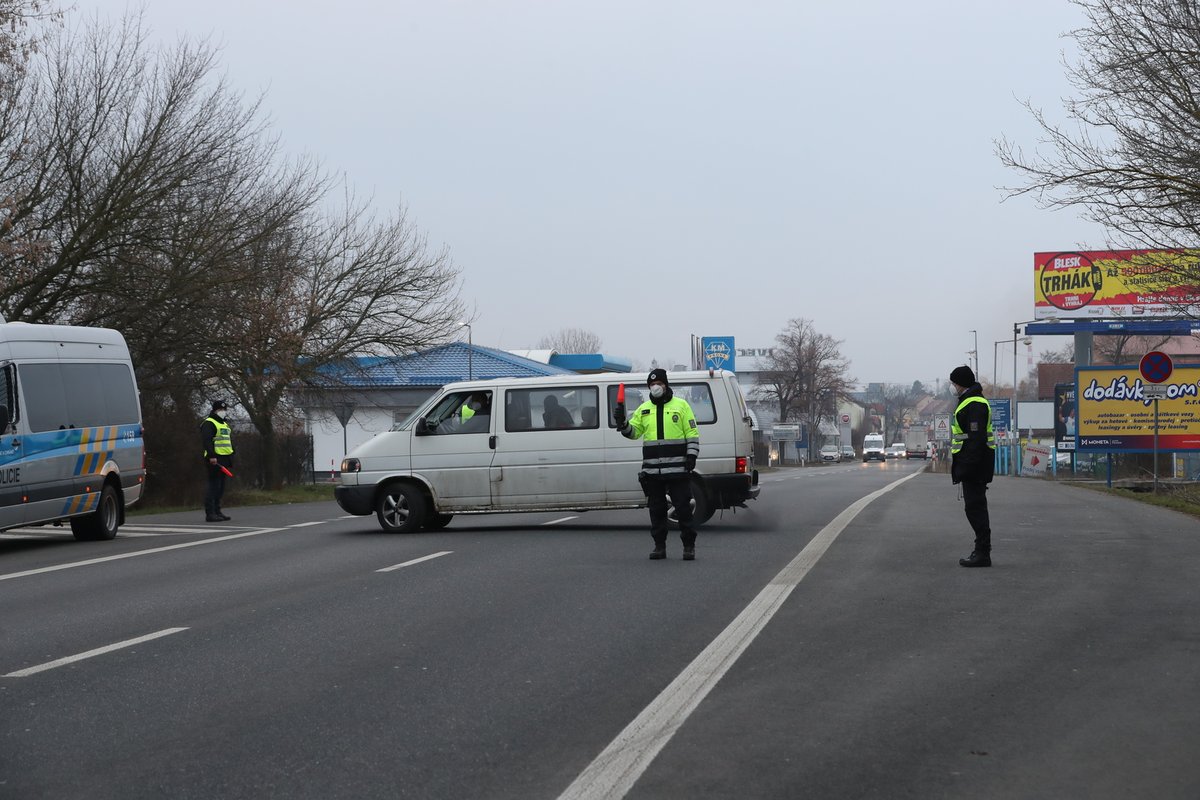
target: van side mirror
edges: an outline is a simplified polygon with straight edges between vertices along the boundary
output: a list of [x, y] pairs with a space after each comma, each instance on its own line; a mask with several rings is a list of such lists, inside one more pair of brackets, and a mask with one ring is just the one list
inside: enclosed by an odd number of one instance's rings
[[414, 429], [415, 435], [420, 436], [429, 435], [431, 431], [424, 417], [420, 417], [416, 422]]
[[0, 405], [0, 435], [6, 432], [11, 421], [9, 407]]

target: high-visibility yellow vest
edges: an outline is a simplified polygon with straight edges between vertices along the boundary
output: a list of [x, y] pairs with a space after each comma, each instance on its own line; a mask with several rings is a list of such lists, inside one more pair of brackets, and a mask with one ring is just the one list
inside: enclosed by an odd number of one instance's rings
[[629, 439], [643, 439], [643, 471], [649, 474], [662, 476], [687, 475], [686, 464], [688, 456], [697, 457], [699, 453], [699, 434], [693, 411], [685, 400], [676, 396], [660, 406], [647, 400], [634, 411], [621, 433]]
[[954, 455], [961, 450], [963, 442], [967, 439], [967, 434], [963, 432], [959, 425], [957, 417], [958, 413], [970, 403], [975, 402], [983, 403], [988, 409], [986, 430], [988, 447], [995, 450], [995, 440], [990, 405], [984, 397], [976, 395], [962, 400], [955, 410], [951, 423], [952, 442], [951, 451]]
[[206, 418], [213, 423], [215, 427], [215, 433], [213, 439], [213, 450], [216, 455], [231, 455], [234, 451], [231, 441], [231, 430], [228, 424], [216, 417], [211, 416]]

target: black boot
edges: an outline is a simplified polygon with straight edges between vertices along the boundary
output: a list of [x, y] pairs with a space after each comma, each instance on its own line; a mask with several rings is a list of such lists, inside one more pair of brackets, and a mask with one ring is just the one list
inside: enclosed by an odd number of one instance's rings
[[695, 560], [695, 550], [694, 546], [685, 546], [683, 549], [683, 554], [682, 559], [688, 561]]
[[665, 545], [663, 546], [656, 546], [654, 550], [650, 553], [649, 558], [651, 560], [660, 560], [666, 558], [666, 554]]
[[968, 557], [960, 559], [960, 566], [967, 567], [991, 567], [990, 553], [985, 551], [977, 551], [972, 552]]

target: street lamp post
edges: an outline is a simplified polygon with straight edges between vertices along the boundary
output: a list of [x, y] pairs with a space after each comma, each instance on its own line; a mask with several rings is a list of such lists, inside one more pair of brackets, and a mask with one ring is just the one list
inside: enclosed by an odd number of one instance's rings
[[459, 327], [466, 327], [468, 332], [468, 362], [469, 380], [473, 380], [473, 354], [472, 331], [471, 323], [464, 321], [459, 324]]
[[978, 335], [976, 329], [971, 331], [974, 337], [974, 349], [970, 352], [974, 357], [974, 370], [977, 374], [979, 371], [978, 340]]

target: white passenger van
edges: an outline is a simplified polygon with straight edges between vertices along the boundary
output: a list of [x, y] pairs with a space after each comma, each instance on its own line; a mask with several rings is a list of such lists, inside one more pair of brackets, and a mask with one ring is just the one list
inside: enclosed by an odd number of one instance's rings
[[[557, 510], [588, 510], [645, 507], [647, 500], [638, 482], [642, 441], [623, 438], [612, 420], [619, 384], [625, 384], [625, 406], [630, 415], [648, 396], [643, 374], [605, 373], [461, 382], [445, 386], [404, 421], [353, 450], [342, 462], [340, 485], [334, 488], [337, 501], [346, 512], [358, 515], [375, 513], [384, 531], [403, 532], [444, 527], [454, 514]], [[670, 388], [692, 406], [698, 425], [701, 450], [693, 478], [694, 524], [703, 524], [716, 510], [742, 506], [759, 495], [758, 476], [754, 467], [750, 416], [735, 375], [727, 371], [672, 372]]]
[[125, 507], [141, 498], [145, 473], [142, 421], [136, 383], [127, 345], [119, 332], [108, 329], [4, 322], [0, 316], [0, 529], [68, 520], [76, 540], [112, 540], [125, 517]]

